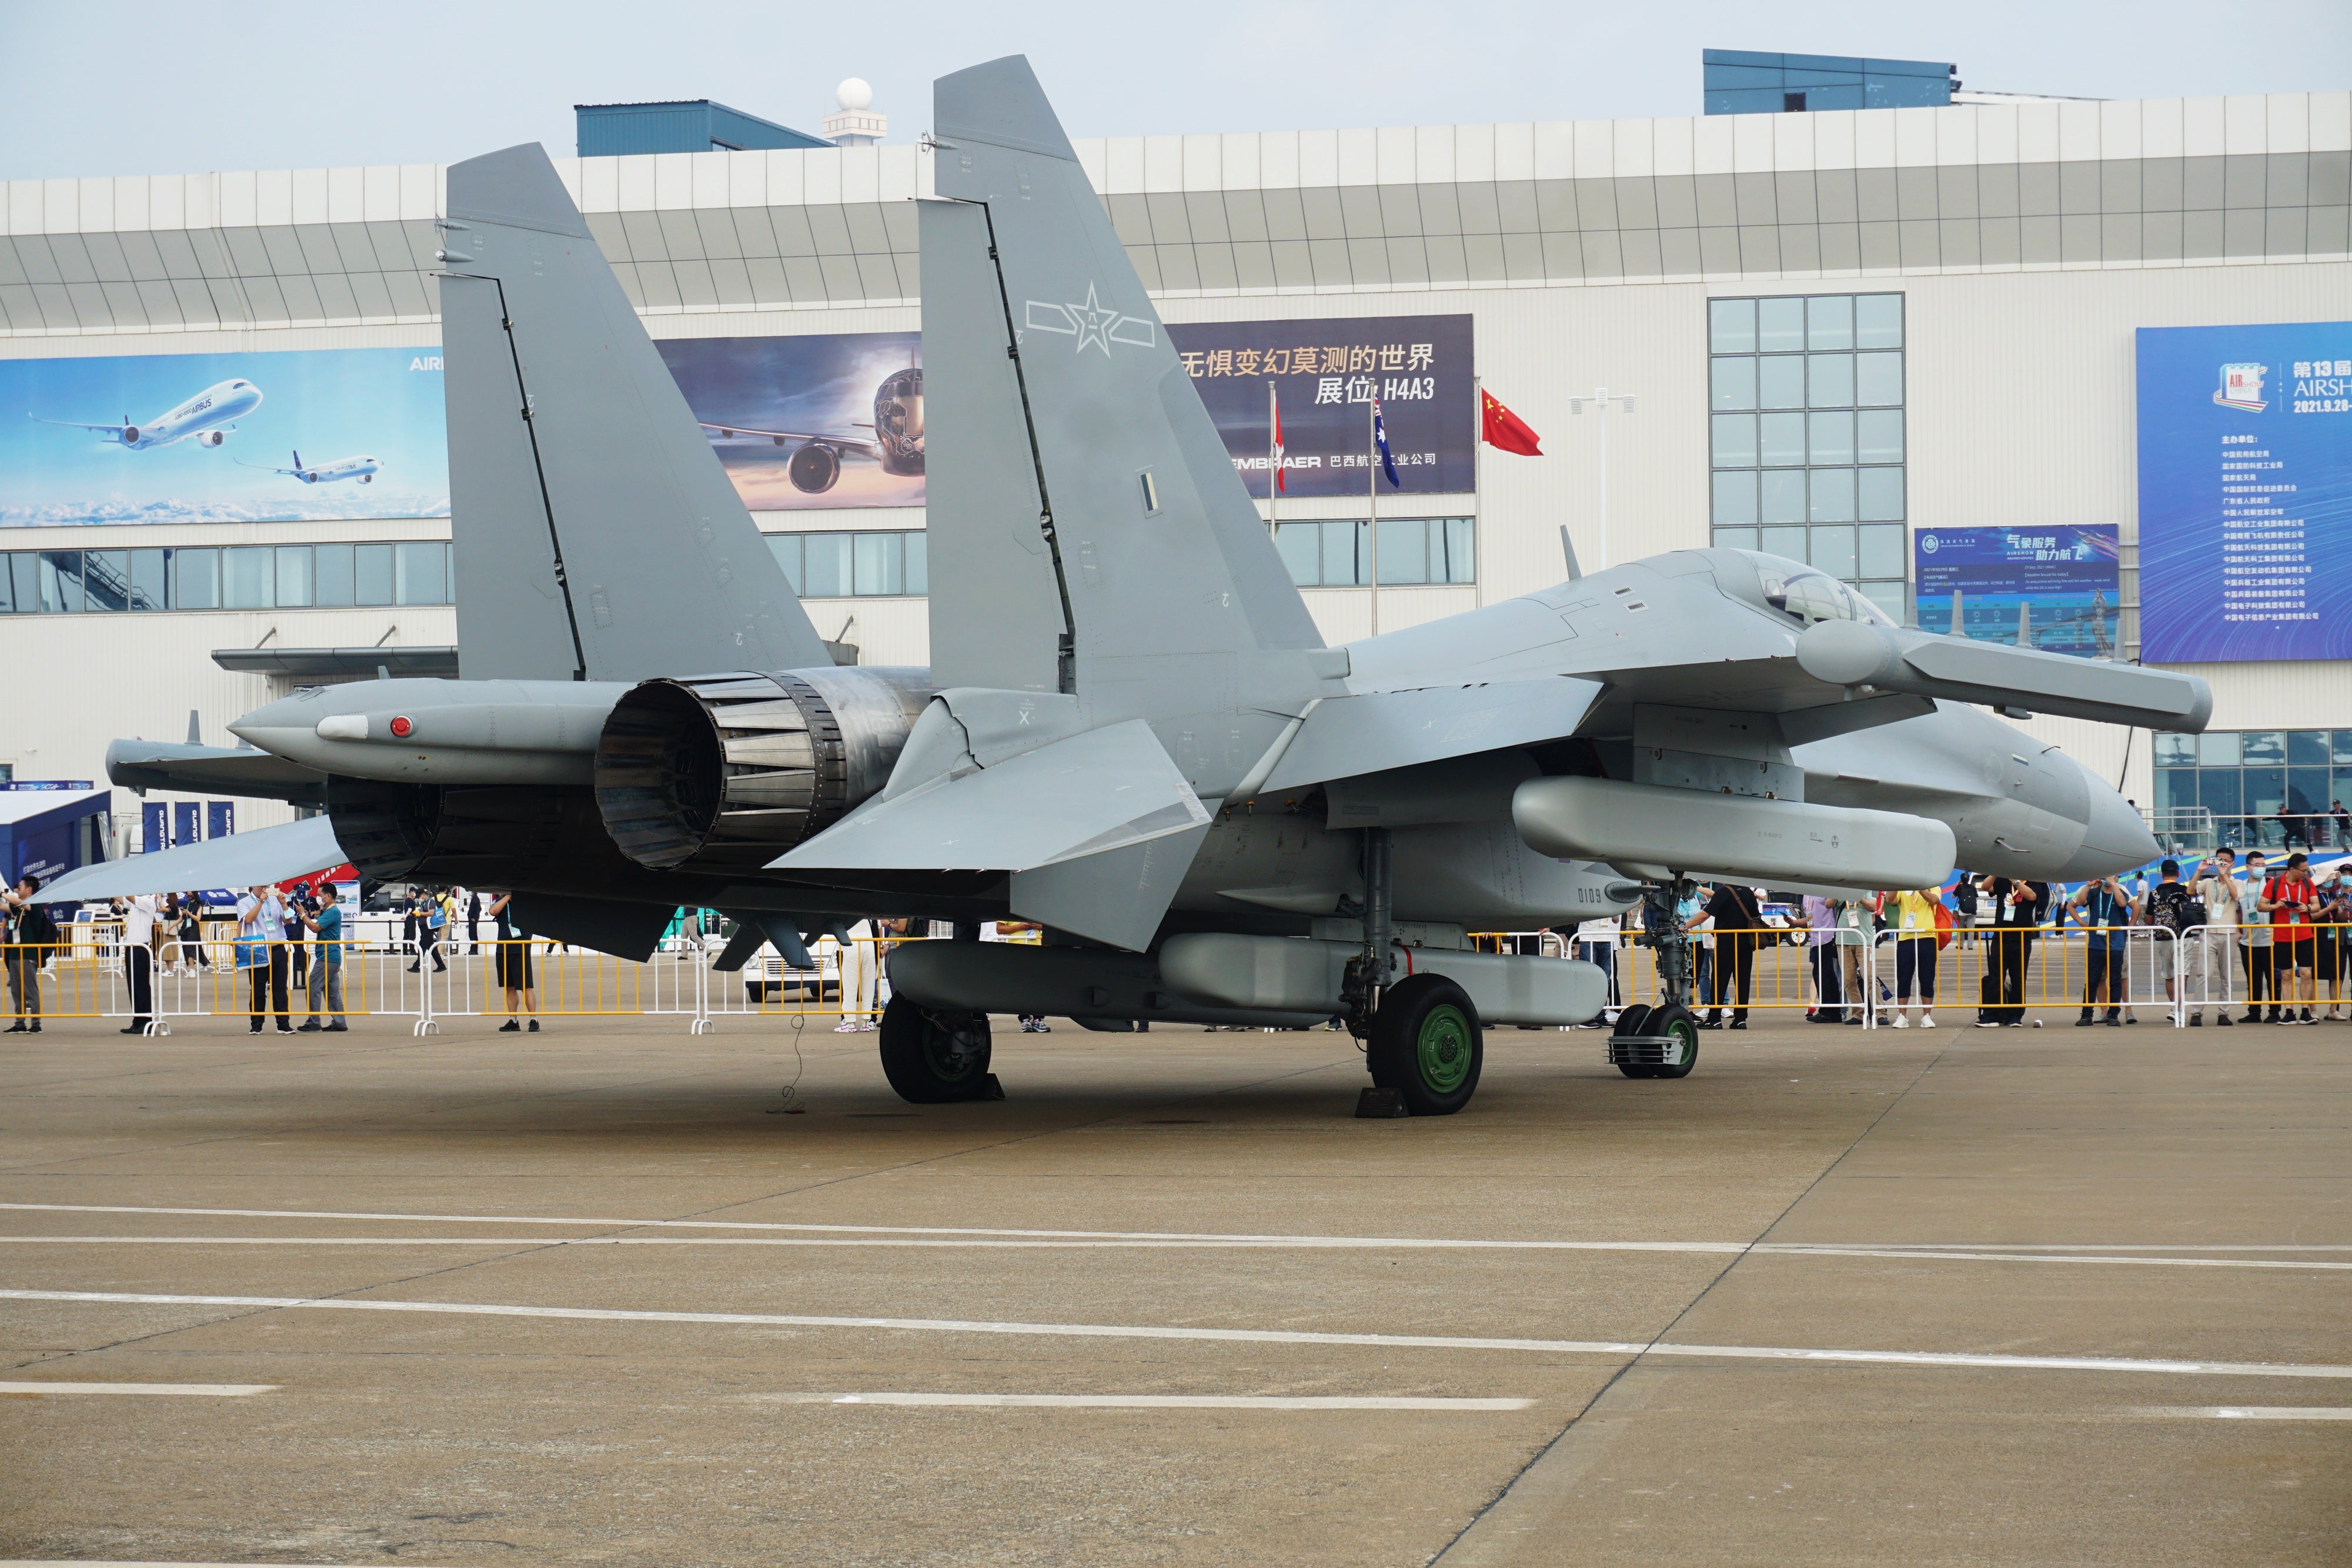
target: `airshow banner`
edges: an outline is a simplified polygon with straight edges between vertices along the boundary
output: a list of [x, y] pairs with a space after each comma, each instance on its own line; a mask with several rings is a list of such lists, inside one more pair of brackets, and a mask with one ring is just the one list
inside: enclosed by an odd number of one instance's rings
[[[2120, 600], [2120, 537], [2114, 527], [1924, 528], [1915, 535], [1915, 577], [1918, 622], [1922, 630], [2084, 656], [2114, 656]], [[1961, 624], [1952, 624], [1956, 602]]]
[[891, 332], [662, 340], [656, 344], [749, 510], [768, 511], [924, 504], [925, 490], [919, 332]]
[[1265, 498], [1269, 473], [1268, 382], [1278, 388], [1284, 443], [1285, 497], [1347, 497], [1365, 494], [1370, 465], [1369, 406], [1377, 398], [1404, 492], [1466, 492], [1474, 488], [1475, 397], [1472, 317], [1464, 314], [1170, 324], [1168, 333], [1253, 497]]
[[2341, 547], [2352, 524], [2352, 321], [2139, 329], [2137, 336], [2142, 653], [2148, 662], [2334, 659], [2352, 656], [2352, 558]]
[[449, 512], [441, 355], [433, 349], [352, 350], [0, 360], [0, 526], [434, 517]]

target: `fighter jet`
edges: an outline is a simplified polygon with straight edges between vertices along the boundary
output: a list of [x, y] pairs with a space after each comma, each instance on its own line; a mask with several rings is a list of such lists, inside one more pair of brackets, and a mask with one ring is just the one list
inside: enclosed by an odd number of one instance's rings
[[[929, 470], [929, 667], [834, 667], [541, 150], [517, 147], [450, 168], [447, 225], [465, 241], [442, 279], [462, 681], [385, 680], [298, 692], [231, 726], [259, 752], [121, 747], [109, 767], [119, 782], [252, 772], [257, 794], [316, 790], [324, 816], [239, 838], [254, 876], [208, 864], [211, 883], [247, 883], [292, 861], [352, 860], [364, 874], [512, 888], [526, 928], [628, 956], [649, 953], [677, 904], [719, 908], [740, 922], [723, 967], [772, 937], [787, 959], [832, 922], [884, 913], [951, 923], [955, 937], [897, 947], [878, 1047], [886, 1077], [910, 1102], [967, 1101], [992, 1092], [990, 1013], [1056, 1013], [1104, 1030], [1153, 1020], [1302, 1026], [1338, 1016], [1364, 1040], [1370, 1076], [1416, 1114], [1458, 1112], [1476, 1091], [1487, 1025], [1581, 1023], [1601, 1011], [1607, 977], [1590, 964], [1472, 951], [1466, 932], [1548, 926], [1668, 901], [1691, 875], [1819, 888], [1925, 887], [1960, 864], [2026, 877], [2086, 877], [2141, 864], [2157, 845], [2114, 789], [1986, 709], [2196, 731], [2210, 713], [2201, 681], [1900, 629], [1840, 581], [1801, 564], [1739, 549], [1675, 550], [1449, 618], [1334, 648], [1323, 643], [1028, 64], [1012, 57], [936, 84], [936, 198], [919, 207], [927, 391], [944, 413]], [[1699, 1040], [1669, 945], [1665, 1005], [1626, 1009], [1606, 1051], [1629, 1077], [1687, 1075]], [[169, 851], [64, 878], [59, 898], [192, 884]], [[1045, 926], [1042, 946], [979, 942], [981, 923], [1013, 915]]]
[[702, 426], [714, 442], [747, 437], [765, 438], [777, 446], [801, 444], [787, 462], [787, 476], [795, 488], [813, 495], [830, 491], [840, 477], [844, 455], [852, 454], [877, 461], [886, 473], [899, 476], [924, 473], [923, 371], [918, 365], [890, 372], [876, 389], [873, 423], [856, 422], [856, 427], [873, 430], [873, 438], [788, 432], [703, 422]]
[[104, 433], [110, 440], [131, 450], [152, 450], [189, 439], [203, 446], [216, 447], [222, 445], [236, 419], [259, 406], [263, 393], [247, 380], [235, 379], [215, 384], [143, 424], [132, 423], [127, 414], [120, 423], [85, 423], [55, 420], [27, 413], [37, 422], [69, 428]]
[[273, 467], [264, 465], [239, 463], [245, 466], [296, 477], [308, 486], [355, 478], [362, 484], [372, 483], [373, 477], [383, 468], [379, 459], [369, 455], [352, 455], [313, 465], [303, 465], [297, 448], [292, 453], [292, 467]]

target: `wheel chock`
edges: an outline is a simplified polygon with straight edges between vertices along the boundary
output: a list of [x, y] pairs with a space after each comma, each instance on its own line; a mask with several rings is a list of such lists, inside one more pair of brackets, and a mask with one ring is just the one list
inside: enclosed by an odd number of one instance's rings
[[1360, 1092], [1355, 1113], [1357, 1119], [1396, 1119], [1408, 1117], [1410, 1113], [1400, 1090], [1392, 1088], [1367, 1087]]
[[998, 1076], [992, 1072], [985, 1076], [982, 1092], [976, 1097], [981, 1100], [1000, 1102], [1005, 1100], [1006, 1096]]

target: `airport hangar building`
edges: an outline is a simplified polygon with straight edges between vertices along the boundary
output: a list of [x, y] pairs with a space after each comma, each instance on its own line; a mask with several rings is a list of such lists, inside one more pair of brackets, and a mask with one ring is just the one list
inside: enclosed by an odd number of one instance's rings
[[[1455, 319], [1475, 358], [1444, 363], [1433, 391], [1468, 432], [1476, 381], [1543, 435], [1541, 458], [1476, 448], [1381, 493], [1380, 626], [1390, 630], [1559, 581], [1563, 523], [1585, 567], [1714, 541], [1802, 557], [1855, 583], [1898, 618], [1917, 617], [1916, 544], [1938, 528], [2117, 528], [2122, 545], [2116, 655], [2138, 657], [2137, 329], [2331, 321], [2352, 316], [2347, 200], [2352, 94], [2333, 93], [1102, 139], [1076, 145], [1171, 335], [1277, 346], [1302, 366], [1360, 339], [1347, 373], [1284, 381], [1286, 435], [1325, 402], [1412, 394], [1381, 356], [1423, 369], [1416, 331], [1316, 327], [1371, 318]], [[446, 515], [255, 520], [251, 506], [163, 507], [158, 520], [58, 524], [21, 496], [23, 471], [0, 474], [0, 549], [11, 552], [0, 653], [11, 674], [0, 758], [16, 778], [98, 779], [107, 741], [122, 735], [226, 742], [227, 720], [300, 684], [457, 669]], [[9, 182], [0, 246], [0, 361], [383, 349], [412, 371], [436, 369], [437, 167], [402, 166]], [[929, 150], [890, 144], [562, 159], [556, 164], [656, 340], [745, 340], [918, 330], [916, 200], [930, 193]], [[2336, 659], [2188, 664], [2215, 689], [2214, 735], [2189, 742], [2042, 717], [2023, 721], [2147, 804], [2273, 810], [2290, 761], [2299, 789], [2352, 800], [2352, 670]], [[928, 657], [919, 504], [756, 510], [823, 635], [858, 645], [864, 663], [921, 664]], [[1328, 641], [1368, 633], [1362, 459], [1336, 495], [1304, 482], [1280, 502], [1283, 551]], [[116, 852], [140, 848], [142, 814], [116, 795]], [[1201, 377], [1245, 374], [1212, 350], [1188, 361]], [[244, 801], [238, 827], [282, 820], [286, 806]], [[77, 421], [144, 415], [101, 408], [40, 413]]]

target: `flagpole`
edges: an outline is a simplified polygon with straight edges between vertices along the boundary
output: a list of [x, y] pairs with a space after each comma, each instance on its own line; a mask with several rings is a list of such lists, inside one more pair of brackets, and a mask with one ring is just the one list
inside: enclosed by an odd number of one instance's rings
[[1377, 516], [1377, 483], [1379, 469], [1376, 433], [1378, 416], [1377, 403], [1368, 400], [1368, 528], [1370, 537], [1370, 636], [1380, 635]]
[[1483, 376], [1474, 376], [1473, 471], [1473, 539], [1474, 607], [1484, 607], [1483, 570], [1485, 553], [1483, 546], [1483, 495], [1482, 491], [1484, 432]]
[[1277, 538], [1276, 508], [1280, 473], [1281, 452], [1278, 435], [1279, 426], [1276, 382], [1269, 378], [1267, 384], [1269, 398], [1269, 460], [1268, 523], [1270, 538]]

